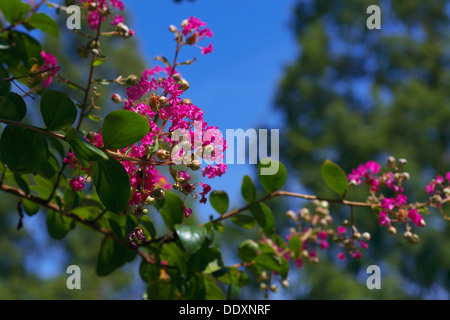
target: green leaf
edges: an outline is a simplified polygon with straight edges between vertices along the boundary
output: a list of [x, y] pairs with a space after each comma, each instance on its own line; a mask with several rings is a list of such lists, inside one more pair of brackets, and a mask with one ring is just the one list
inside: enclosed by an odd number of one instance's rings
[[241, 260], [245, 262], [249, 262], [254, 260], [258, 254], [259, 249], [258, 245], [255, 241], [251, 240], [245, 240], [239, 245], [238, 250], [238, 255]]
[[106, 60], [106, 56], [101, 56], [97, 55], [96, 59], [95, 59], [93, 64], [94, 66], [98, 66], [104, 63], [105, 61], [106, 63], [107, 58]]
[[25, 102], [21, 96], [13, 92], [9, 92], [5, 97], [0, 96], [0, 118], [16, 121], [20, 122], [25, 116], [27, 111]]
[[[40, 44], [37, 40], [25, 33], [16, 31], [9, 32], [10, 41], [16, 45], [12, 46], [10, 50], [3, 50], [6, 54], [4, 61], [9, 67], [20, 68], [20, 62], [22, 62], [24, 67], [29, 70], [37, 63], [41, 65], [43, 61], [43, 59], [40, 54], [42, 50], [42, 48]], [[26, 71], [25, 69], [20, 72]]]
[[77, 157], [77, 158], [81, 158], [87, 161], [104, 161], [110, 158], [102, 151], [91, 144], [73, 128], [69, 128], [66, 133], [66, 140], [72, 148]]
[[286, 258], [285, 257], [281, 257], [281, 263], [280, 270], [278, 272], [283, 279], [286, 279], [288, 275], [289, 271], [289, 264]]
[[147, 118], [129, 110], [119, 110], [111, 112], [107, 115], [103, 123], [102, 130], [102, 138], [106, 149], [114, 149], [125, 148], [140, 140], [148, 134], [150, 128], [149, 123]]
[[256, 223], [256, 220], [251, 216], [246, 215], [242, 214], [238, 214], [238, 215], [231, 217], [231, 221], [235, 224], [246, 229], [251, 230], [255, 227]]
[[161, 201], [156, 201], [155, 204], [163, 219], [165, 224], [169, 230], [172, 230], [175, 224], [180, 224], [182, 221], [184, 216], [183, 209], [183, 202], [178, 195], [171, 192], [165, 191], [165, 199]]
[[322, 166], [321, 170], [321, 174], [323, 179], [328, 186], [337, 193], [338, 193], [340, 197], [344, 198], [348, 187], [347, 181], [347, 177], [345, 173], [338, 165], [334, 163], [327, 159]]
[[33, 27], [38, 29], [51, 35], [51, 36], [58, 37], [59, 32], [57, 23], [45, 13], [36, 13], [31, 16], [31, 17], [27, 19], [27, 22]]
[[182, 225], [178, 224], [174, 226], [177, 234], [184, 248], [188, 253], [193, 254], [198, 251], [201, 247], [206, 237], [206, 228], [201, 227]]
[[0, 159], [12, 172], [19, 174], [24, 174], [35, 173], [46, 160], [47, 158], [48, 146], [44, 137], [39, 133], [23, 128], [11, 126], [7, 126], [2, 134], [0, 142]]
[[25, 3], [20, 0], [4, 0], [0, 1], [0, 10], [2, 11], [4, 18], [12, 24], [13, 24], [25, 18], [26, 14], [30, 11], [31, 7], [29, 4]]
[[156, 230], [152, 220], [147, 216], [145, 215], [141, 217], [141, 223], [145, 229], [149, 234], [151, 237], [152, 238], [156, 237]]
[[149, 283], [158, 280], [160, 276], [161, 270], [157, 265], [148, 263], [147, 261], [143, 260], [142, 260], [140, 265], [139, 272], [140, 275], [144, 282]]
[[212, 191], [210, 195], [210, 202], [213, 207], [218, 213], [222, 214], [226, 213], [229, 207], [229, 198], [226, 192], [224, 191]]
[[64, 216], [64, 215], [53, 210], [49, 210], [47, 214], [47, 228], [50, 235], [52, 237], [59, 240], [63, 239], [74, 226], [74, 221], [71, 219]]
[[253, 182], [251, 178], [247, 175], [245, 175], [242, 182], [241, 187], [241, 193], [245, 201], [249, 204], [253, 203], [255, 199], [255, 187]]
[[102, 241], [100, 250], [97, 262], [97, 267], [96, 271], [98, 276], [106, 276], [110, 274], [115, 271], [118, 267], [122, 266], [125, 262], [126, 253], [127, 249], [123, 246], [119, 244], [109, 237], [105, 237]]
[[275, 271], [278, 272], [281, 270], [282, 264], [281, 258], [278, 255], [269, 253], [262, 253], [256, 257], [255, 262], [257, 264], [262, 267], [271, 271]]
[[64, 130], [68, 128], [75, 122], [77, 115], [77, 110], [75, 105], [68, 95], [62, 92], [57, 91], [53, 90], [49, 90], [44, 93], [41, 99], [40, 104], [40, 109], [44, 122], [49, 130], [53, 131], [60, 130]]
[[289, 240], [288, 245], [289, 250], [294, 253], [293, 254], [295, 259], [300, 259], [302, 256], [302, 248], [303, 246], [302, 241], [300, 237], [293, 234]]
[[107, 161], [99, 162], [95, 162], [93, 166], [93, 181], [99, 198], [105, 207], [112, 212], [118, 214], [125, 210], [128, 204], [130, 196], [130, 180], [128, 175], [123, 166], [116, 160], [111, 158]]
[[249, 209], [251, 213], [257, 222], [265, 233], [271, 235], [274, 231], [274, 218], [272, 213], [269, 207], [265, 204], [261, 202], [258, 202], [251, 205], [250, 205]]
[[[0, 81], [0, 95], [3, 96], [7, 95], [10, 91], [11, 89], [11, 85], [10, 81]], [[8, 78], [9, 76], [9, 74], [0, 62], [0, 78]]]
[[30, 189], [28, 181], [21, 176], [17, 174], [14, 174], [14, 179], [19, 187], [23, 191], [27, 194], [31, 193], [30, 192]]
[[92, 114], [88, 115], [88, 118], [92, 121], [96, 122], [100, 122], [102, 119], [101, 117], [96, 115], [90, 115]]
[[258, 165], [258, 173], [259, 179], [264, 189], [269, 193], [273, 192], [279, 189], [284, 185], [287, 178], [287, 171], [285, 167], [281, 162], [264, 158]]
[[31, 217], [32, 216], [36, 214], [39, 211], [40, 207], [39, 205], [25, 198], [23, 199], [22, 200], [22, 204], [25, 211], [27, 215]]
[[50, 152], [48, 152], [47, 161], [44, 162], [41, 166], [38, 171], [38, 174], [47, 179], [51, 179], [56, 173], [59, 169], [59, 164], [54, 155]]

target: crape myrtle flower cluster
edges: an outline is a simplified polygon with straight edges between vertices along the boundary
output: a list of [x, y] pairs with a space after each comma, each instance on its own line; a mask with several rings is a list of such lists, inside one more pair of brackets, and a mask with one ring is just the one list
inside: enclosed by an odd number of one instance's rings
[[[140, 79], [135, 79], [134, 84], [126, 89], [127, 96], [124, 100], [117, 94], [113, 94], [112, 99], [114, 103], [123, 103], [123, 109], [132, 111], [148, 119], [150, 131], [140, 142], [121, 150], [113, 150], [130, 177], [131, 195], [128, 208], [123, 213], [135, 215], [139, 218], [148, 212], [147, 206], [154, 204], [155, 200], [165, 199], [165, 192], [173, 188], [184, 194], [184, 201], [189, 195], [196, 199], [200, 196], [200, 203], [206, 204], [207, 200], [206, 196], [212, 189], [206, 182], [192, 182], [193, 172], [198, 171], [206, 178], [211, 179], [222, 176], [228, 168], [223, 162], [224, 152], [227, 147], [226, 142], [218, 128], [204, 121], [204, 111], [183, 95], [190, 85], [175, 69], [176, 63], [172, 66], [164, 59], [160, 59], [167, 62], [165, 67], [156, 66], [152, 69], [147, 69], [142, 72]], [[176, 33], [177, 51], [185, 44], [193, 45], [206, 38], [210, 38], [212, 33], [201, 20], [192, 17], [182, 22], [180, 30], [170, 26], [171, 31]], [[82, 166], [72, 152], [63, 161], [77, 171], [78, 176], [70, 180], [69, 184], [74, 191], [82, 191], [89, 180], [90, 169]], [[146, 241], [138, 226], [129, 236], [131, 245], [135, 246]], [[90, 142], [98, 148], [104, 148], [101, 132], [91, 132], [88, 137]], [[98, 27], [98, 12], [96, 8], [90, 13], [88, 20], [92, 28]], [[183, 201], [183, 212], [186, 217], [190, 216], [194, 210], [185, 206]], [[169, 167], [170, 177], [164, 176], [158, 167]], [[212, 52], [212, 44], [207, 47], [200, 47], [203, 54]], [[107, 3], [104, 1], [86, 1], [91, 6], [94, 2], [96, 7]], [[120, 1], [111, 1], [112, 6], [122, 8]], [[157, 74], [161, 75], [157, 78], [152, 78]]]
[[33, 74], [37, 73], [35, 76], [30, 78], [29, 81], [33, 83], [39, 83], [43, 88], [47, 88], [51, 85], [53, 78], [61, 68], [58, 65], [57, 59], [50, 53], [47, 53], [43, 51], [39, 54], [42, 57], [43, 61], [42, 65], [37, 63], [33, 65], [30, 71]]
[[[429, 214], [428, 208], [429, 206], [441, 209], [442, 205], [450, 200], [450, 171], [444, 176], [439, 175], [426, 186], [426, 192], [431, 196], [426, 203], [409, 203], [402, 183], [409, 179], [409, 173], [403, 170], [407, 162], [404, 158], [397, 161], [394, 157], [389, 157], [387, 163], [388, 170], [381, 173], [381, 165], [373, 160], [354, 168], [347, 176], [348, 186], [356, 186], [364, 184], [369, 187], [370, 193], [366, 203], [371, 204], [380, 225], [387, 228], [390, 234], [396, 234], [398, 226], [394, 225], [403, 224], [405, 229], [404, 238], [411, 244], [417, 244], [420, 240], [419, 235], [412, 233], [413, 227], [425, 227], [426, 223], [423, 217]], [[296, 213], [290, 209], [287, 213], [287, 217], [295, 222], [296, 228], [292, 227], [285, 241], [276, 243], [271, 239], [263, 238], [261, 242], [271, 245], [276, 252], [288, 260], [292, 259], [297, 267], [301, 268], [305, 261], [316, 264], [320, 260], [317, 251], [330, 249], [332, 243], [341, 248], [335, 257], [340, 260], [345, 260], [349, 257], [360, 260], [364, 251], [369, 248], [369, 243], [371, 236], [368, 232], [360, 232], [352, 221], [346, 220], [336, 227], [332, 226], [333, 221], [329, 209], [329, 202], [325, 201], [313, 200], [314, 211], [304, 207]], [[302, 247], [297, 251], [292, 249], [291, 240], [295, 237]], [[449, 219], [441, 210], [445, 220]]]
[[122, 1], [118, 0], [80, 0], [79, 2], [88, 9], [87, 21], [91, 30], [98, 30], [99, 24], [104, 22], [107, 18], [111, 20], [110, 24], [116, 27], [116, 31], [127, 37], [134, 35], [134, 31], [128, 28], [124, 23], [124, 18], [122, 15], [118, 14], [113, 15], [112, 12], [115, 9], [122, 11], [124, 10], [124, 5]]

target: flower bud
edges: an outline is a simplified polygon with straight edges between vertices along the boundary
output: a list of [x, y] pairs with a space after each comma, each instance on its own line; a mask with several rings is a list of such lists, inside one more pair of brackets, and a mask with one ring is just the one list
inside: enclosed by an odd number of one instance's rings
[[172, 25], [169, 26], [169, 31], [173, 33], [175, 33], [177, 30], [176, 26]]
[[91, 2], [90, 4], [89, 2], [88, 11], [91, 12], [92, 12], [96, 10], [98, 6], [97, 2]]
[[407, 160], [403, 158], [402, 158], [398, 160], [400, 165], [402, 166], [407, 164]]
[[122, 100], [121, 96], [119, 94], [115, 93], [111, 96], [111, 100], [115, 103], [120, 103]]
[[260, 286], [259, 286], [261, 290], [266, 290], [267, 288], [267, 284], [262, 282], [261, 284], [260, 282]]
[[402, 176], [404, 180], [409, 180], [410, 178], [410, 174], [407, 172], [403, 172]]
[[362, 235], [358, 232], [356, 232], [353, 234], [353, 238], [356, 240], [360, 240], [361, 236]]
[[270, 290], [273, 292], [275, 292], [275, 293], [279, 291], [279, 287], [276, 285], [274, 284], [270, 286]]
[[190, 99], [186, 98], [184, 99], [182, 99], [181, 102], [182, 104], [191, 105], [192, 103], [192, 101]]
[[204, 152], [209, 155], [213, 153], [212, 152], [214, 151], [214, 146], [213, 146], [210, 144], [208, 145], [204, 148]]
[[288, 288], [289, 287], [289, 283], [287, 279], [286, 279], [282, 281], [282, 284], [283, 288]]
[[344, 220], [342, 223], [342, 226], [346, 227], [350, 225], [348, 224], [350, 224], [348, 220]]
[[394, 157], [390, 156], [389, 156], [387, 160], [387, 166], [390, 167], [394, 167], [395, 165], [396, 159]]
[[364, 240], [368, 242], [369, 240], [370, 242], [371, 237], [370, 233], [366, 232], [365, 231], [362, 235], [363, 239]]
[[173, 189], [178, 190], [180, 186], [178, 183], [175, 183], [172, 185]]
[[426, 225], [425, 219], [424, 221], [423, 218], [420, 222], [420, 226], [423, 227], [427, 226]]
[[121, 23], [119, 23], [118, 25], [117, 23], [116, 30], [120, 33], [126, 35], [130, 34], [129, 33], [129, 29], [125, 24]]
[[157, 188], [159, 189], [154, 190], [153, 195], [154, 198], [158, 200], [163, 200], [165, 197], [165, 191], [161, 188]]
[[95, 48], [91, 50], [91, 53], [94, 55], [98, 55], [99, 54], [99, 50]]
[[160, 106], [162, 106], [162, 107], [167, 104], [168, 100], [167, 97], [163, 96], [160, 96], [159, 99]]
[[266, 271], [262, 271], [261, 276], [262, 279], [264, 280], [268, 279], [268, 276]]
[[127, 84], [133, 86], [137, 84], [138, 84], [139, 80], [139, 78], [135, 75], [129, 75], [127, 78]]
[[408, 240], [409, 239], [411, 239], [413, 235], [410, 231], [406, 231], [404, 234], [404, 238]]
[[169, 158], [170, 154], [168, 150], [163, 149], [159, 149], [156, 153], [157, 157], [161, 160], [167, 160]]
[[181, 89], [183, 91], [187, 91], [190, 87], [189, 83], [186, 79], [182, 78], [179, 83], [180, 87], [178, 88]]
[[397, 233], [397, 229], [393, 226], [389, 226], [388, 231], [389, 234], [396, 235]]
[[150, 196], [149, 195], [145, 201], [145, 204], [148, 205], [153, 205], [155, 200], [153, 197]]
[[286, 214], [287, 218], [294, 220], [295, 220], [296, 216], [294, 212], [295, 211], [289, 210], [288, 210]]
[[201, 165], [200, 161], [196, 159], [194, 160], [193, 160], [189, 166], [191, 170], [196, 171], [200, 169]]
[[181, 27], [184, 27], [188, 25], [189, 21], [188, 19], [184, 19], [181, 23]]
[[321, 201], [320, 205], [321, 205], [322, 208], [327, 209], [329, 208], [329, 204], [328, 201]]

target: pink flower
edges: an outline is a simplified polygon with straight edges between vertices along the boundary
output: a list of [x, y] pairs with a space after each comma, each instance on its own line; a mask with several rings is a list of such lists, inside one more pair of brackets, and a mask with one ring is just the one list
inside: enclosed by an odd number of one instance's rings
[[203, 192], [199, 194], [202, 196], [200, 203], [202, 203], [206, 204], [207, 200], [206, 195], [207, 194], [211, 191], [211, 186], [205, 183], [200, 182], [200, 183], [203, 188]]
[[435, 185], [434, 181], [429, 184], [425, 186], [426, 192], [429, 194], [433, 194], [435, 189]]
[[297, 259], [296, 258], [295, 263], [298, 268], [301, 268], [303, 264], [303, 260], [301, 259]]
[[439, 185], [443, 183], [444, 182], [444, 178], [440, 175], [439, 174], [436, 178], [437, 185], [438, 183]]
[[57, 60], [52, 54], [42, 51], [40, 54], [43, 59], [43, 65], [36, 71], [44, 71], [52, 69], [54, 69], [52, 70], [41, 74], [40, 77], [42, 79], [40, 83], [44, 88], [48, 88], [51, 84], [53, 78], [57, 73], [60, 69], [60, 67], [57, 67]]
[[368, 244], [365, 242], [361, 240], [360, 243], [361, 248], [363, 249], [367, 249], [368, 248]]
[[119, 23], [123, 23], [124, 21], [124, 20], [123, 16], [119, 15], [116, 15], [114, 19], [112, 20], [111, 25], [117, 26]]
[[329, 246], [329, 245], [327, 241], [323, 240], [322, 240], [320, 244], [320, 249], [324, 250], [330, 247]]
[[362, 256], [361, 252], [357, 249], [356, 249], [354, 253], [352, 255], [354, 259], [360, 259]]
[[381, 200], [383, 201], [382, 202], [381, 207], [386, 210], [393, 210], [395, 206], [394, 201], [394, 199], [390, 198], [385, 198]]
[[318, 239], [323, 240], [323, 241], [327, 239], [328, 235], [328, 233], [324, 231], [321, 231], [317, 233], [317, 235]]
[[446, 178], [449, 184], [450, 184], [450, 172], [447, 172], [446, 174]]
[[214, 45], [210, 44], [206, 47], [201, 47], [201, 53], [204, 55], [211, 53], [213, 50], [213, 46]]
[[202, 172], [203, 177], [207, 176], [208, 178], [212, 179], [216, 177], [217, 176], [219, 177], [223, 175], [227, 169], [227, 166], [224, 164], [219, 164], [217, 165], [216, 165], [205, 167], [203, 173]]
[[381, 168], [380, 164], [379, 164], [376, 162], [372, 161], [368, 161], [365, 165], [366, 169], [371, 171], [374, 174], [378, 174]]
[[79, 191], [84, 190], [86, 181], [86, 179], [81, 176], [74, 178], [69, 181], [69, 184], [75, 192]]
[[78, 161], [75, 156], [74, 153], [70, 152], [69, 151], [67, 158], [65, 158], [64, 157], [63, 162], [69, 164], [70, 168], [74, 168], [78, 163]]
[[386, 212], [385, 211], [381, 211], [379, 215], [379, 219], [378, 222], [383, 226], [389, 226], [390, 224], [390, 219], [388, 217]]
[[342, 261], [346, 260], [346, 256], [345, 253], [342, 252], [337, 255], [337, 259], [342, 260]]
[[347, 233], [347, 229], [345, 227], [341, 226], [340, 225], [337, 229], [338, 236], [339, 235], [346, 233]]
[[405, 204], [407, 203], [407, 196], [402, 194], [398, 194], [395, 200], [395, 202], [396, 206], [400, 207]]
[[183, 211], [186, 218], [187, 218], [192, 214], [192, 210], [190, 207], [189, 209], [183, 206]]
[[184, 179], [185, 182], [189, 181], [191, 178], [190, 174], [185, 171], [181, 171], [179, 172], [178, 173], [178, 177]]
[[410, 209], [408, 212], [408, 217], [415, 225], [417, 227], [421, 225], [422, 217], [418, 212], [418, 210], [414, 208], [415, 209]]

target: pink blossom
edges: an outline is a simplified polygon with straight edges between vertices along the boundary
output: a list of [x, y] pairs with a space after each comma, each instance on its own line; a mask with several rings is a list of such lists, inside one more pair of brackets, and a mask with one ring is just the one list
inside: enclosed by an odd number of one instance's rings
[[328, 233], [324, 231], [321, 231], [317, 233], [317, 237], [321, 240], [326, 240], [328, 236]]
[[207, 176], [208, 178], [212, 179], [216, 177], [217, 176], [219, 177], [223, 175], [227, 169], [227, 166], [224, 164], [220, 164], [216, 165], [212, 165], [205, 167], [203, 173], [202, 172], [203, 177]]
[[410, 209], [408, 212], [408, 217], [415, 225], [417, 227], [421, 225], [422, 217], [418, 212], [418, 210], [414, 208], [415, 209]]
[[379, 218], [378, 222], [383, 226], [389, 226], [390, 224], [390, 220], [387, 215], [388, 214], [384, 211], [381, 211], [379, 214]]
[[356, 249], [354, 253], [352, 255], [354, 259], [360, 259], [362, 256], [361, 252], [357, 249]]
[[338, 236], [339, 235], [346, 233], [347, 233], [347, 229], [345, 227], [341, 226], [340, 225], [337, 229]]
[[117, 26], [119, 23], [123, 23], [124, 21], [124, 20], [123, 16], [119, 15], [116, 15], [114, 19], [112, 20], [111, 25]]
[[200, 194], [202, 197], [200, 201], [200, 203], [202, 203], [206, 204], [207, 200], [206, 195], [207, 194], [211, 191], [211, 186], [205, 183], [200, 182], [200, 184], [203, 188], [203, 190]]
[[407, 196], [402, 194], [398, 194], [395, 200], [395, 202], [396, 206], [400, 207], [405, 204], [407, 203]]
[[320, 244], [320, 249], [324, 250], [330, 247], [329, 246], [329, 245], [327, 241], [323, 240], [322, 240]]
[[368, 244], [365, 242], [361, 240], [360, 243], [361, 248], [363, 249], [367, 249], [368, 248]]
[[57, 73], [60, 69], [60, 67], [57, 67], [57, 60], [52, 54], [42, 51], [40, 54], [43, 59], [43, 64], [39, 69], [38, 71], [44, 71], [49, 70], [56, 67], [57, 68], [42, 74], [41, 75], [42, 79], [40, 83], [44, 88], [48, 88], [51, 84], [53, 78]]
[[70, 168], [74, 168], [78, 163], [78, 161], [75, 156], [74, 153], [70, 152], [69, 152], [66, 159], [65, 157], [63, 160], [63, 162], [69, 164]]
[[192, 214], [192, 210], [190, 207], [189, 209], [183, 206], [183, 211], [186, 218], [187, 218]]
[[447, 172], [446, 174], [446, 178], [449, 184], [450, 184], [450, 172]]
[[383, 201], [382, 202], [381, 207], [386, 210], [393, 210], [395, 206], [394, 199], [392, 198], [385, 198], [381, 200]]
[[303, 260], [301, 259], [297, 259], [296, 258], [295, 263], [298, 268], [301, 268], [303, 264]]
[[214, 45], [210, 44], [206, 47], [201, 47], [201, 53], [204, 55], [211, 53], [213, 50], [213, 46]]
[[444, 182], [444, 178], [440, 175], [439, 174], [436, 178], [436, 183], [440, 185], [441, 184]]
[[372, 161], [368, 161], [365, 165], [366, 169], [371, 171], [374, 174], [378, 174], [381, 168], [380, 164], [379, 164], [376, 162]]
[[342, 261], [346, 260], [346, 256], [345, 253], [342, 252], [337, 255], [337, 259], [342, 260]]
[[79, 191], [84, 190], [86, 181], [86, 179], [81, 176], [74, 178], [69, 181], [69, 184], [75, 192]]
[[186, 182], [190, 180], [191, 178], [190, 174], [188, 172], [184, 171], [180, 171], [179, 173], [178, 171], [178, 177], [184, 179]]

